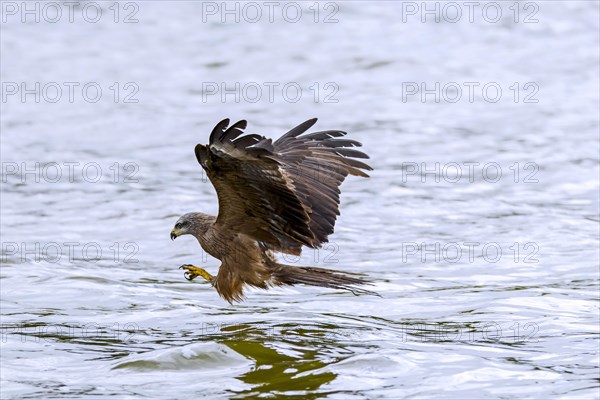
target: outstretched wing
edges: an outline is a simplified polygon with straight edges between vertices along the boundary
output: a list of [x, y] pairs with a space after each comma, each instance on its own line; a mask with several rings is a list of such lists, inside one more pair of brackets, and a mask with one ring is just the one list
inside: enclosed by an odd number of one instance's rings
[[373, 170], [370, 166], [356, 159], [366, 159], [370, 158], [364, 153], [351, 147], [361, 147], [361, 142], [342, 138], [347, 132], [334, 130], [303, 134], [318, 121], [314, 118], [303, 123], [286, 133], [274, 143], [277, 159], [295, 186], [295, 192], [309, 215], [309, 228], [314, 236], [317, 246], [327, 242], [327, 238], [334, 230], [334, 224], [339, 213], [340, 191], [339, 187], [348, 175], [369, 177], [363, 170]]
[[240, 121], [229, 127], [229, 119], [222, 120], [213, 130], [207, 146], [197, 144], [195, 151], [198, 161], [206, 171], [217, 192], [219, 203], [219, 212], [216, 223], [231, 229], [248, 235], [272, 249], [298, 255], [303, 245], [314, 248], [319, 247], [333, 231], [336, 218], [339, 213], [339, 187], [348, 174], [367, 176], [362, 170], [371, 170], [370, 166], [356, 159], [369, 157], [365, 154], [350, 147], [360, 146], [359, 142], [340, 138], [347, 133], [340, 131], [325, 131], [302, 135], [316, 122], [316, 118], [307, 121], [291, 130], [275, 142], [260, 135], [243, 133], [247, 121]]

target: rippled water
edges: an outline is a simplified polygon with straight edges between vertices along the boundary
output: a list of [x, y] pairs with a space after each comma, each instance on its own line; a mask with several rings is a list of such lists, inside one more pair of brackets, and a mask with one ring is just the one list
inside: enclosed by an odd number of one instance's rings
[[[221, 3], [160, 2], [102, 3], [103, 15], [97, 24], [83, 20], [80, 6], [73, 9], [74, 23], [68, 21], [68, 7], [58, 22], [21, 20], [21, 3], [3, 2], [2, 29], [2, 317], [1, 366], [2, 398], [199, 398], [281, 397], [350, 399], [377, 398], [599, 398], [599, 164], [598, 3], [589, 1], [502, 3], [503, 16], [495, 24], [481, 17], [482, 2], [470, 23], [463, 3], [457, 3], [465, 15], [458, 21], [422, 19], [420, 2], [345, 2], [316, 4], [304, 3], [302, 20], [292, 24], [276, 12], [271, 24], [266, 6], [256, 2], [265, 15], [254, 24], [247, 8], [221, 22]], [[187, 211], [217, 212], [216, 198], [194, 158], [193, 145], [206, 142], [211, 126], [224, 117], [249, 119], [249, 130], [274, 137], [314, 115], [320, 118], [316, 129], [340, 128], [364, 144], [374, 170], [370, 179], [349, 179], [343, 186], [341, 213], [329, 246], [286, 261], [366, 273], [381, 298], [308, 287], [251, 290], [245, 303], [230, 306], [206, 284], [185, 281], [178, 266], [184, 263], [202, 264], [215, 274], [217, 261], [203, 256], [191, 236], [169, 241], [169, 231], [178, 216]], [[223, 81], [229, 89], [250, 84], [239, 98], [218, 92]], [[40, 102], [30, 93], [21, 101], [22, 82], [30, 90], [40, 81]], [[480, 89], [487, 84], [503, 91], [498, 101]], [[54, 82], [63, 89], [63, 97], [56, 99]], [[302, 89], [300, 100], [292, 102], [296, 86]], [[66, 82], [75, 84], [71, 103]], [[89, 83], [92, 88], [84, 98], [80, 90]], [[435, 98], [435, 82], [440, 82], [439, 103]], [[424, 83], [428, 92], [410, 92]], [[472, 100], [468, 98], [468, 84], [475, 88]], [[279, 89], [292, 87], [286, 98]], [[103, 93], [93, 102], [97, 86]]]

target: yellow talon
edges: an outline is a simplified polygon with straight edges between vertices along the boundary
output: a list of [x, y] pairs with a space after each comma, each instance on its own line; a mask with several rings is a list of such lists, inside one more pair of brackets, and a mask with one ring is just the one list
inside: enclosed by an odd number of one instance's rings
[[189, 281], [191, 281], [197, 277], [200, 276], [210, 283], [212, 283], [213, 277], [212, 275], [202, 268], [190, 264], [186, 264], [179, 267], [185, 270], [184, 277]]

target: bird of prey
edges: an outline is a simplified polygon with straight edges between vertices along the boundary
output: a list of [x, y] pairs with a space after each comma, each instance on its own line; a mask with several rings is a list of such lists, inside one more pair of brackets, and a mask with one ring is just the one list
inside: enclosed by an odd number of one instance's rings
[[229, 118], [219, 122], [211, 132], [208, 145], [197, 144], [195, 154], [217, 192], [219, 209], [217, 217], [197, 212], [187, 213], [179, 218], [171, 232], [171, 240], [187, 233], [195, 237], [204, 251], [221, 261], [217, 275], [213, 276], [203, 269], [189, 264], [182, 265], [187, 280], [201, 276], [214, 286], [219, 295], [230, 303], [244, 300], [244, 285], [266, 289], [272, 286], [303, 284], [349, 290], [355, 293], [375, 293], [353, 286], [368, 283], [352, 273], [321, 268], [286, 265], [277, 262], [274, 252], [300, 255], [302, 247], [320, 248], [332, 233], [339, 210], [340, 185], [348, 175], [368, 177], [364, 171], [373, 169], [359, 159], [369, 158], [366, 154], [353, 148], [361, 146], [359, 142], [344, 138], [346, 131], [330, 130], [304, 134], [317, 122], [315, 117], [295, 127], [275, 141], [257, 134], [244, 134], [247, 123], [244, 119], [229, 126]]

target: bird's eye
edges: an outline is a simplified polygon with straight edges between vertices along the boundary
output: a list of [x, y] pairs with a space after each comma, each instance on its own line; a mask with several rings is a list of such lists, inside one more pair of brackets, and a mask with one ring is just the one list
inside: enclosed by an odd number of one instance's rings
[[180, 229], [182, 227], [182, 223], [178, 223], [180, 222], [176, 223], [175, 227], [176, 229]]

